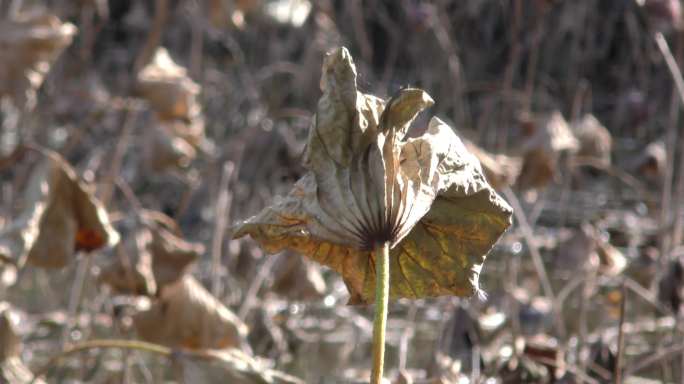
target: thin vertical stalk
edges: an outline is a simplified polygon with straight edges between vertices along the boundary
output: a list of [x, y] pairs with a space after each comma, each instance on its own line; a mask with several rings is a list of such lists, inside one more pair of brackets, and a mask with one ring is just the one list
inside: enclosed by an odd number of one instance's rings
[[233, 175], [234, 167], [233, 162], [226, 162], [223, 166], [221, 178], [219, 182], [219, 189], [216, 206], [216, 213], [214, 231], [211, 250], [212, 257], [211, 280], [211, 291], [214, 296], [221, 297], [222, 293], [221, 275], [222, 269], [222, 247], [230, 212], [230, 205], [232, 201], [232, 195], [229, 190], [229, 185]]
[[626, 296], [627, 292], [625, 284], [623, 282], [621, 290], [621, 294], [620, 313], [617, 353], [615, 367], [613, 375], [613, 382], [616, 384], [621, 384], [622, 380], [624, 353], [624, 326], [625, 314]]
[[[664, 184], [662, 189], [660, 223], [661, 228], [669, 228], [673, 221], [672, 208], [672, 190], [676, 144], [678, 140], [678, 132], [677, 130], [681, 103], [684, 99], [678, 99], [677, 95], [681, 96], [684, 91], [684, 82], [677, 61], [670, 50], [669, 46], [662, 33], [656, 33], [654, 37], [656, 43], [674, 80], [675, 86], [672, 90], [670, 105], [669, 121], [666, 133], [666, 156], [667, 162], [664, 179]], [[673, 245], [669, 231], [664, 231], [660, 240], [661, 266], [667, 262], [669, 253]], [[678, 44], [677, 51], [679, 57], [681, 50], [681, 44]]]
[[375, 314], [373, 328], [373, 348], [371, 384], [380, 384], [382, 380], [384, 363], [385, 341], [389, 292], [389, 242], [376, 245], [375, 251], [376, 281]]

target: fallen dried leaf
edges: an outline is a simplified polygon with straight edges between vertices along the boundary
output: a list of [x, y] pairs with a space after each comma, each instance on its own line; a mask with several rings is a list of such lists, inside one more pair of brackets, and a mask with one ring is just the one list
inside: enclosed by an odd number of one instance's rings
[[239, 347], [247, 333], [247, 326], [222, 303], [215, 298], [198, 282], [189, 274], [179, 280], [160, 289], [158, 300], [154, 302], [149, 310], [138, 313], [134, 318], [134, 323], [139, 336], [143, 340], [172, 347], [182, 347], [195, 349]]

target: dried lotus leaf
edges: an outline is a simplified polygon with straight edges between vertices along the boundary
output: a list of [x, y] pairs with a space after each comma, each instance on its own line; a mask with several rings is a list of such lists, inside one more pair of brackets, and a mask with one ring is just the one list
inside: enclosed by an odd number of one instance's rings
[[556, 157], [543, 150], [532, 150], [526, 152], [523, 156], [523, 162], [519, 177], [516, 182], [516, 186], [521, 189], [541, 188], [547, 185], [554, 180], [557, 174], [556, 170], [557, 166]]
[[156, 286], [152, 270], [152, 259], [150, 254], [146, 248], [146, 244], [151, 240], [151, 235], [149, 231], [143, 228], [137, 231], [131, 238], [132, 240], [127, 241], [123, 244], [116, 247], [117, 257], [113, 262], [103, 268], [98, 278], [99, 282], [110, 286], [115, 293], [122, 294], [145, 295], [153, 295], [156, 291]]
[[523, 189], [545, 187], [556, 177], [561, 153], [576, 153], [579, 148], [579, 144], [567, 122], [558, 110], [550, 114], [542, 115], [527, 123], [530, 125], [529, 135], [522, 144], [523, 158], [523, 165], [516, 185]]
[[612, 143], [612, 136], [606, 127], [602, 125], [598, 119], [593, 114], [587, 114], [573, 124], [573, 132], [579, 143], [579, 149], [576, 156], [593, 158], [599, 160], [602, 165], [610, 165], [611, 161]]
[[119, 238], [118, 233], [112, 228], [106, 211], [95, 197], [89, 187], [78, 177], [73, 169], [56, 153], [47, 153], [45, 161], [37, 166], [33, 173], [25, 194], [27, 198], [27, 209], [8, 229], [0, 233], [0, 243], [10, 244], [7, 248], [11, 250], [17, 265], [22, 265], [24, 260], [38, 267], [51, 268], [60, 268], [65, 266], [77, 251], [90, 251], [115, 244]]
[[19, 108], [31, 109], [35, 103], [35, 92], [41, 85], [51, 65], [63, 50], [70, 45], [78, 29], [71, 23], [62, 23], [55, 15], [22, 14], [14, 19], [0, 21], [0, 52], [11, 52], [11, 54], [2, 56], [0, 68], [0, 97], [9, 96]]
[[501, 154], [493, 154], [489, 152], [469, 141], [464, 140], [465, 147], [477, 158], [481, 165], [487, 180], [493, 188], [498, 190], [504, 187], [514, 185], [520, 173], [522, 166], [522, 159]]
[[[145, 143], [146, 147], [143, 155], [146, 164], [152, 171], [162, 171], [167, 169], [180, 168], [186, 168], [197, 156], [197, 151], [196, 146], [192, 144], [202, 139], [195, 136], [187, 135], [187, 138], [177, 132], [191, 132], [193, 128], [187, 128], [193, 124], [180, 120], [159, 120], [155, 117], [153, 117], [151, 129], [147, 130], [145, 137]], [[193, 142], [188, 141], [189, 137]]]
[[375, 278], [373, 246], [386, 242], [390, 244], [390, 298], [419, 298], [446, 295], [469, 296], [479, 291], [478, 278], [486, 254], [510, 224], [512, 210], [486, 181], [479, 162], [465, 147], [451, 127], [436, 118], [432, 119], [425, 135], [407, 140], [405, 134], [418, 113], [433, 104], [432, 99], [421, 89], [404, 89], [388, 101], [357, 91], [356, 70], [348, 51], [342, 48], [328, 54], [324, 61], [321, 82], [322, 95], [310, 133], [304, 163], [308, 171], [295, 185], [291, 192], [260, 213], [237, 226], [234, 237], [250, 234], [268, 253], [289, 249], [301, 253], [341, 273], [351, 295], [350, 303], [369, 303], [374, 300]]
[[274, 273], [274, 281], [271, 287], [271, 290], [291, 300], [310, 300], [322, 297], [325, 293], [326, 285], [321, 273], [317, 267], [307, 260], [290, 253], [286, 253], [280, 257], [273, 269]]
[[141, 97], [149, 101], [152, 107], [162, 119], [191, 119], [198, 115], [200, 107], [197, 102], [196, 97], [200, 89], [199, 85], [188, 77], [186, 69], [176, 64], [172, 59], [165, 48], [158, 48], [150, 64], [143, 68], [138, 75], [137, 82], [137, 90]]
[[632, 167], [641, 176], [649, 180], [662, 180], [664, 177], [667, 165], [667, 155], [664, 140], [658, 140], [648, 144], [636, 158]]
[[191, 275], [186, 275], [179, 280], [161, 288], [159, 296], [150, 309], [139, 313], [134, 318], [134, 323], [138, 334], [143, 340], [172, 347], [183, 347], [193, 349], [202, 349], [239, 347], [247, 333], [247, 326], [232, 312], [224, 305], [214, 297], [198, 282]]
[[210, 350], [204, 352], [205, 357], [201, 358], [180, 352], [174, 356], [173, 365], [177, 380], [182, 383], [220, 383], [243, 384], [305, 384], [301, 380], [287, 374], [271, 369], [261, 361], [236, 349], [227, 349], [223, 350]]
[[186, 274], [190, 267], [204, 251], [204, 247], [202, 244], [189, 242], [183, 239], [178, 235], [173, 233], [159, 225], [150, 225], [148, 228], [152, 237], [146, 245], [146, 250], [151, 254], [152, 260], [152, 270], [157, 289], [161, 289], [164, 285], [172, 283], [176, 281]]
[[174, 136], [181, 138], [184, 140], [194, 148], [199, 150], [204, 140], [204, 121], [201, 116], [197, 116], [190, 121], [180, 120], [175, 120], [167, 122], [164, 126], [167, 131]]

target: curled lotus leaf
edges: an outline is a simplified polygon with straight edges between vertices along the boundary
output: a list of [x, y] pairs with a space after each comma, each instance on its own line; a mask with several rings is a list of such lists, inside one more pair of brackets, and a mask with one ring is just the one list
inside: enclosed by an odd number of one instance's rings
[[194, 349], [239, 347], [248, 333], [248, 327], [227, 307], [212, 295], [191, 275], [185, 275], [176, 281], [163, 287], [159, 290], [157, 298], [149, 309], [138, 313], [134, 318], [134, 325], [141, 339], [150, 342], [163, 344], [173, 348], [180, 347]]
[[[16, 106], [21, 108], [32, 109], [36, 102], [36, 90], [40, 87], [52, 64], [58, 57], [71, 43], [78, 30], [72, 23], [63, 22], [55, 15], [30, 12], [20, 14], [13, 18], [0, 20], [0, 49], [3, 53], [0, 69], [0, 97], [7, 96], [11, 98]], [[10, 51], [12, 54], [3, 54]]]
[[419, 89], [403, 89], [388, 101], [358, 91], [355, 68], [348, 50], [341, 48], [328, 54], [323, 65], [321, 87], [323, 93], [310, 131], [304, 164], [308, 171], [295, 185], [292, 191], [258, 214], [237, 226], [234, 237], [250, 234], [270, 253], [290, 249], [303, 254], [341, 273], [351, 295], [350, 303], [369, 303], [374, 300], [375, 278], [374, 248], [381, 243], [390, 243], [390, 298], [420, 298], [447, 295], [468, 296], [478, 292], [478, 277], [487, 253], [510, 224], [512, 210], [486, 181], [479, 162], [465, 147], [452, 128], [437, 118], [432, 118], [425, 134], [415, 138], [405, 138], [411, 123], [420, 112], [434, 103], [428, 94]]
[[160, 47], [156, 51], [151, 63], [142, 69], [137, 77], [137, 92], [150, 103], [152, 107], [162, 120], [177, 119], [192, 119], [200, 114], [200, 107], [196, 99], [200, 89], [199, 85], [193, 81], [187, 74], [187, 70], [174, 62], [166, 49]]
[[0, 229], [0, 258], [11, 258], [16, 266], [22, 266], [26, 261], [35, 266], [45, 268], [61, 268], [67, 265], [78, 251], [90, 252], [105, 247], [112, 246], [119, 241], [119, 235], [110, 223], [107, 211], [94, 194], [92, 187], [79, 177], [71, 166], [57, 153], [45, 151], [45, 160], [36, 166], [24, 193], [26, 209], [13, 223], [6, 228]]

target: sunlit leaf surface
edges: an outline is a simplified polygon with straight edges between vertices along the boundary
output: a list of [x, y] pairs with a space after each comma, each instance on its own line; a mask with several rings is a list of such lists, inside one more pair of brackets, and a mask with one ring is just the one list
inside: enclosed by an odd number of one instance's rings
[[389, 242], [391, 247], [390, 296], [416, 298], [450, 295], [469, 296], [478, 291], [478, 277], [487, 252], [510, 224], [511, 209], [487, 183], [477, 159], [467, 150], [452, 128], [437, 118], [432, 118], [426, 133], [416, 138], [406, 139], [405, 135], [417, 114], [434, 103], [422, 89], [404, 89], [388, 101], [357, 91], [355, 67], [347, 50], [342, 47], [326, 56], [321, 83], [322, 95], [310, 133], [304, 163], [309, 172], [300, 179], [289, 194], [238, 226], [234, 236], [252, 235], [269, 253], [291, 248], [341, 273], [351, 294], [351, 303], [368, 303], [374, 300], [375, 271], [372, 248], [379, 243]]

